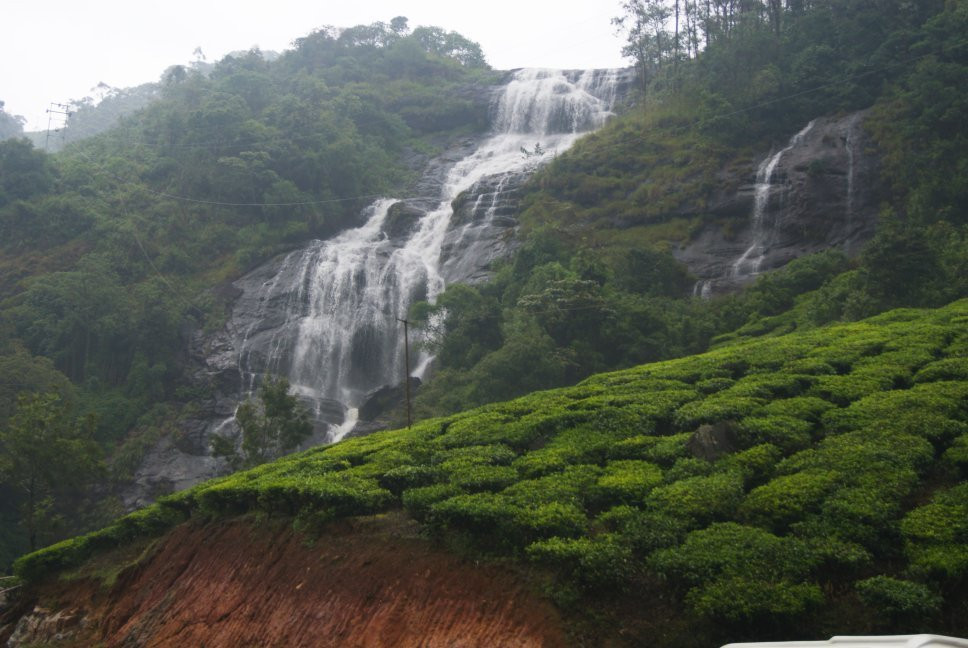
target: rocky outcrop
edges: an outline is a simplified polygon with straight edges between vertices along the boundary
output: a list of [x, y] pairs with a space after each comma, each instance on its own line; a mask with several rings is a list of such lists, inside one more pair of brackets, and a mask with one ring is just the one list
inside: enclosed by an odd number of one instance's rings
[[718, 423], [701, 425], [690, 437], [687, 442], [687, 448], [694, 457], [712, 462], [737, 450], [739, 444], [736, 435], [736, 425], [728, 422], [718, 422]]
[[[180, 422], [178, 435], [160, 439], [148, 452], [135, 473], [133, 481], [119, 492], [128, 511], [148, 504], [161, 495], [180, 490], [225, 473], [229, 469], [226, 462], [211, 455], [211, 438], [216, 434], [237, 438], [240, 432], [233, 416], [239, 403], [255, 390], [263, 374], [287, 375], [296, 350], [292, 345], [297, 337], [293, 332], [299, 325], [299, 301], [304, 299], [299, 283], [281, 291], [277, 284], [279, 276], [296, 276], [295, 266], [304, 262], [303, 248], [271, 260], [232, 283], [216, 287], [221, 297], [232, 305], [225, 327], [214, 333], [197, 330], [189, 333], [192, 382], [202, 396], [193, 401], [200, 406], [191, 417]], [[383, 233], [390, 242], [405, 239], [426, 212], [437, 207], [442, 184], [451, 168], [479, 145], [481, 137], [465, 137], [446, 146], [441, 153], [431, 158], [413, 153], [406, 163], [421, 173], [409, 191], [413, 197], [392, 205], [383, 226]], [[344, 403], [316, 394], [305, 394], [305, 402], [313, 416], [314, 433], [300, 448], [311, 447], [328, 441], [348, 419], [349, 414]], [[495, 86], [479, 86], [466, 96], [486, 107], [494, 96]], [[362, 422], [361, 429], [384, 429], [386, 422], [379, 419]]]
[[53, 583], [32, 592], [33, 599], [58, 601], [61, 605], [48, 607], [27, 606], [28, 613], [0, 628], [0, 636], [16, 627], [14, 646], [47, 645], [58, 636], [71, 641], [70, 645], [165, 647], [205, 646], [209, 648], [247, 646], [325, 647], [332, 646], [468, 646], [549, 647], [566, 645], [562, 618], [550, 602], [537, 596], [518, 573], [496, 566], [478, 565], [434, 548], [418, 531], [416, 523], [394, 514], [386, 516], [333, 523], [326, 528], [325, 536], [314, 542], [292, 531], [291, 523], [224, 522], [207, 526], [183, 525], [172, 532], [153, 549], [123, 570], [110, 588], [95, 580]]
[[[733, 291], [754, 280], [757, 274], [780, 267], [797, 257], [832, 248], [839, 248], [854, 255], [873, 234], [877, 218], [879, 187], [878, 161], [863, 127], [865, 112], [859, 112], [842, 117], [820, 118], [780, 158], [772, 172], [763, 212], [762, 231], [758, 233], [753, 219], [757, 189], [757, 166], [784, 147], [780, 144], [751, 162], [742, 178], [723, 178], [723, 186], [740, 186], [737, 191], [714, 198], [707, 223], [687, 244], [675, 251], [676, 256], [701, 280], [695, 290], [706, 295]], [[758, 234], [763, 236], [762, 256], [755, 273], [747, 267], [738, 272], [734, 265], [750, 247]]]
[[56, 611], [37, 605], [32, 609], [30, 613], [20, 618], [5, 645], [9, 648], [28, 648], [32, 646], [67, 645], [75, 644], [87, 628], [88, 619], [84, 610], [77, 608], [70, 608]]
[[442, 247], [442, 272], [449, 283], [478, 283], [486, 280], [495, 261], [508, 258], [516, 247], [517, 214], [521, 187], [530, 174], [522, 173], [507, 173], [485, 178], [469, 190], [459, 195], [453, 202], [454, 214]]

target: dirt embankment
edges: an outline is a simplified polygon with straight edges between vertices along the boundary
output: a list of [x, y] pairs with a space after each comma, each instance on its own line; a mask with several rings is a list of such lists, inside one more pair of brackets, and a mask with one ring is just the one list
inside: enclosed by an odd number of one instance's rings
[[562, 620], [552, 605], [529, 590], [513, 573], [494, 566], [479, 566], [436, 548], [416, 534], [414, 525], [396, 516], [336, 523], [311, 546], [287, 525], [258, 525], [241, 520], [202, 527], [185, 525], [171, 532], [146, 559], [121, 574], [113, 588], [105, 588], [89, 580], [48, 586], [37, 594], [35, 612], [21, 619], [13, 645], [66, 641], [65, 645], [86, 645], [163, 647], [320, 646], [565, 646]]

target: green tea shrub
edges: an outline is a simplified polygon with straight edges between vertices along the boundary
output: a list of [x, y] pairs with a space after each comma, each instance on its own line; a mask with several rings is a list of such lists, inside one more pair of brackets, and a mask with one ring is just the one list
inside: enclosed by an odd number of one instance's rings
[[[964, 421], [968, 416], [965, 403], [968, 403], [968, 382], [934, 382], [917, 385], [907, 390], [884, 391], [870, 395], [841, 410], [833, 410], [824, 415], [824, 424], [835, 431], [888, 426], [892, 430], [931, 437], [936, 435], [931, 432], [939, 416]], [[930, 413], [935, 421], [928, 424], [924, 423], [925, 413]]]
[[639, 555], [646, 555], [657, 549], [669, 547], [681, 543], [691, 524], [679, 517], [661, 512], [643, 510], [625, 505], [621, 505], [604, 512], [596, 518], [595, 523], [612, 532], [635, 551]]
[[458, 486], [461, 490], [470, 493], [485, 491], [497, 492], [516, 482], [519, 478], [517, 470], [511, 466], [495, 465], [470, 465], [451, 475], [451, 482]]
[[710, 397], [685, 404], [676, 411], [674, 421], [680, 430], [692, 430], [705, 423], [716, 423], [724, 421], [737, 421], [749, 415], [766, 402], [762, 398], [726, 396], [726, 392], [721, 392]]
[[553, 501], [541, 504], [535, 507], [518, 508], [512, 521], [515, 527], [514, 537], [521, 537], [519, 547], [537, 538], [544, 538], [556, 536], [565, 537], [578, 537], [587, 531], [588, 520], [584, 510], [574, 503]]
[[906, 542], [905, 551], [914, 567], [927, 573], [950, 581], [961, 582], [968, 573], [968, 482], [962, 482], [956, 486], [936, 493], [930, 502], [909, 512], [901, 521], [901, 532]]
[[664, 467], [671, 467], [678, 459], [690, 456], [686, 444], [692, 433], [682, 433], [666, 437], [641, 435], [617, 442], [609, 448], [608, 452], [610, 459], [640, 459], [650, 461]]
[[583, 507], [591, 496], [603, 469], [593, 465], [577, 465], [567, 467], [563, 471], [532, 479], [521, 480], [505, 489], [502, 494], [522, 508], [527, 509], [554, 502], [572, 503]]
[[701, 477], [694, 477], [654, 488], [647, 498], [646, 504], [652, 510], [693, 520], [700, 523], [727, 517], [735, 511], [743, 496], [743, 477], [735, 472], [725, 472]]
[[884, 433], [874, 430], [860, 430], [826, 438], [813, 448], [801, 451], [781, 461], [777, 466], [778, 474], [788, 474], [807, 469], [840, 471], [845, 477], [857, 477], [867, 474], [871, 474], [880, 479], [884, 473], [897, 469], [924, 470], [934, 459], [934, 450], [929, 442], [908, 434]]
[[948, 462], [956, 466], [960, 469], [963, 476], [968, 476], [968, 434], [963, 434], [954, 440], [951, 446], [944, 452], [944, 459]]
[[710, 462], [706, 460], [693, 457], [683, 457], [676, 460], [674, 464], [665, 472], [663, 479], [664, 483], [671, 483], [691, 477], [710, 475], [714, 470], [714, 465]]
[[534, 478], [560, 471], [581, 459], [581, 453], [575, 448], [557, 446], [544, 448], [522, 455], [512, 465], [523, 477]]
[[653, 488], [663, 482], [663, 474], [661, 468], [654, 464], [648, 462], [635, 460], [617, 460], [607, 464], [602, 474], [593, 488], [593, 498], [597, 505], [603, 507], [619, 504], [642, 504]]
[[879, 575], [857, 582], [855, 586], [861, 600], [879, 616], [886, 615], [897, 621], [921, 626], [927, 618], [937, 615], [943, 599], [922, 583], [899, 579], [884, 575]]
[[427, 486], [412, 488], [403, 491], [401, 498], [403, 506], [413, 518], [421, 522], [426, 522], [430, 515], [432, 506], [437, 503], [461, 493], [460, 489], [455, 485], [450, 483], [442, 483]]
[[388, 470], [378, 477], [379, 485], [398, 496], [405, 490], [422, 486], [427, 486], [436, 482], [441, 475], [441, 471], [435, 467], [426, 465], [402, 465]]
[[471, 494], [459, 494], [438, 502], [432, 505], [430, 519], [435, 526], [464, 531], [490, 538], [496, 533], [502, 536], [511, 525], [519, 509], [507, 498], [501, 494], [483, 492]]
[[830, 363], [815, 357], [803, 357], [791, 360], [787, 362], [782, 366], [781, 371], [788, 373], [811, 375], [816, 376], [837, 374], [836, 370]]
[[826, 495], [832, 491], [842, 479], [839, 472], [828, 470], [809, 470], [777, 477], [766, 484], [753, 489], [746, 497], [739, 509], [740, 515], [756, 524], [779, 530], [785, 529], [788, 524], [803, 517], [808, 513], [819, 510]]
[[695, 385], [696, 389], [703, 395], [707, 395], [723, 391], [733, 386], [736, 382], [733, 378], [719, 377], [717, 378], [711, 378], [698, 381]]
[[818, 397], [841, 406], [845, 406], [866, 396], [895, 388], [899, 380], [905, 378], [907, 374], [903, 370], [893, 366], [879, 367], [856, 371], [843, 375], [820, 376], [815, 385], [808, 391], [809, 395]]
[[13, 571], [16, 576], [28, 582], [36, 582], [53, 574], [78, 565], [88, 559], [92, 552], [92, 548], [89, 536], [79, 536], [52, 545], [18, 558], [13, 564]]
[[723, 577], [746, 577], [765, 580], [786, 579], [798, 579], [807, 575], [817, 564], [816, 557], [802, 540], [790, 537], [779, 537], [765, 530], [732, 522], [714, 523], [707, 528], [690, 532], [683, 543], [677, 547], [658, 550], [649, 557], [648, 563], [651, 568], [674, 581], [691, 586], [710, 582]]
[[536, 562], [552, 566], [571, 576], [587, 587], [612, 587], [627, 583], [635, 565], [630, 549], [612, 535], [605, 534], [596, 537], [566, 538], [554, 537], [532, 543], [526, 549], [528, 557]]
[[815, 426], [812, 422], [789, 416], [773, 415], [771, 416], [750, 416], [741, 420], [739, 426], [739, 435], [742, 445], [747, 447], [764, 443], [770, 443], [787, 453], [803, 449], [809, 446], [812, 440], [811, 432]]
[[507, 415], [501, 411], [493, 411], [478, 412], [473, 415], [459, 417], [448, 425], [446, 431], [435, 440], [442, 448], [456, 448], [475, 445], [489, 445], [505, 443], [508, 424], [518, 418]]
[[770, 626], [777, 627], [796, 619], [824, 602], [823, 592], [817, 584], [793, 582], [786, 580], [765, 580], [739, 575], [717, 579], [689, 591], [685, 600], [691, 611], [699, 617], [711, 621], [745, 628]]
[[968, 381], [968, 357], [953, 357], [939, 360], [924, 365], [915, 375], [913, 379], [915, 383], [923, 383], [943, 381]]
[[768, 373], [764, 374], [750, 374], [740, 379], [731, 387], [719, 394], [723, 397], [738, 398], [762, 398], [766, 399], [789, 398], [802, 395], [811, 385], [818, 381], [816, 377], [804, 375], [781, 373]]
[[517, 453], [507, 446], [502, 444], [490, 444], [488, 445], [473, 445], [453, 448], [436, 452], [432, 458], [432, 463], [438, 465], [442, 471], [448, 474], [459, 473], [471, 466], [478, 465], [509, 465], [518, 457]]
[[826, 400], [811, 396], [801, 396], [791, 398], [774, 400], [766, 404], [761, 410], [761, 415], [770, 416], [783, 416], [810, 422], [816, 424], [820, 422], [824, 413], [837, 406]]
[[760, 483], [772, 476], [776, 465], [783, 456], [781, 449], [771, 443], [764, 443], [736, 453], [729, 454], [718, 461], [715, 466], [716, 471], [735, 472], [743, 477], [747, 487]]

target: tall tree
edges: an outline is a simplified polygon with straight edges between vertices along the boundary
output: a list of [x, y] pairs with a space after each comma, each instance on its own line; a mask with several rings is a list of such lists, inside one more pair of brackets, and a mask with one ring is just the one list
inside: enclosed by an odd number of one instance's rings
[[65, 406], [57, 393], [21, 395], [16, 412], [5, 427], [0, 430], [0, 480], [20, 497], [21, 523], [28, 536], [30, 549], [36, 549], [40, 535], [51, 528], [55, 519], [68, 501], [93, 480], [101, 472], [100, 449], [93, 440], [95, 421], [90, 417], [79, 421], [73, 418], [69, 409]]
[[626, 43], [622, 50], [623, 55], [633, 59], [639, 69], [643, 90], [647, 90], [650, 82], [670, 54], [674, 38], [668, 34], [666, 27], [672, 11], [664, 0], [626, 0], [622, 5], [623, 15], [613, 19], [613, 23], [625, 34]]
[[236, 412], [236, 418], [242, 433], [241, 443], [237, 446], [233, 439], [216, 435], [213, 440], [213, 455], [226, 457], [234, 469], [251, 467], [279, 457], [284, 453], [292, 450], [312, 433], [312, 427], [307, 412], [296, 396], [289, 393], [290, 385], [285, 378], [274, 379], [270, 377], [265, 380], [260, 388], [258, 401], [248, 400], [241, 404]]

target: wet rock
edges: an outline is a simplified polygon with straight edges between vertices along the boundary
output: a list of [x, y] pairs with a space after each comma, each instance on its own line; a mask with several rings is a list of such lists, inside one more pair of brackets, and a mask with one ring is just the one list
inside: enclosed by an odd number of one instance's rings
[[[371, 422], [394, 411], [406, 406], [406, 388], [401, 384], [390, 386], [384, 386], [370, 393], [359, 409], [359, 421], [364, 422]], [[422, 383], [419, 378], [410, 376], [409, 380], [411, 397], [416, 393]]]
[[706, 424], [699, 427], [692, 435], [687, 442], [687, 447], [694, 457], [710, 461], [714, 461], [727, 454], [734, 452], [737, 448], [737, 442], [734, 424], [727, 422], [720, 422], [715, 424]]
[[[882, 193], [876, 153], [872, 152], [862, 125], [867, 112], [859, 112], [840, 118], [819, 118], [801, 140], [784, 153], [774, 171], [768, 202], [764, 215], [764, 227], [769, 229], [759, 273], [778, 268], [798, 257], [837, 247], [850, 255], [858, 254], [862, 246], [873, 235], [877, 219], [879, 198]], [[753, 233], [751, 222], [754, 202], [756, 166], [771, 152], [764, 152], [746, 168], [726, 171], [720, 179], [721, 186], [736, 189], [713, 196], [710, 202], [708, 223], [674, 254], [703, 282], [696, 289], [709, 295], [736, 291], [756, 278], [755, 273], [738, 276], [732, 271], [733, 264], [751, 244]]]
[[20, 619], [6, 644], [7, 648], [26, 648], [30, 646], [52, 645], [75, 640], [78, 634], [86, 628], [88, 623], [85, 614], [79, 609], [69, 608], [65, 610], [53, 611], [45, 607], [35, 606], [31, 612]]
[[420, 219], [425, 215], [424, 211], [403, 202], [398, 202], [389, 209], [383, 227], [384, 232], [390, 239], [400, 239], [410, 234], [416, 227]]

